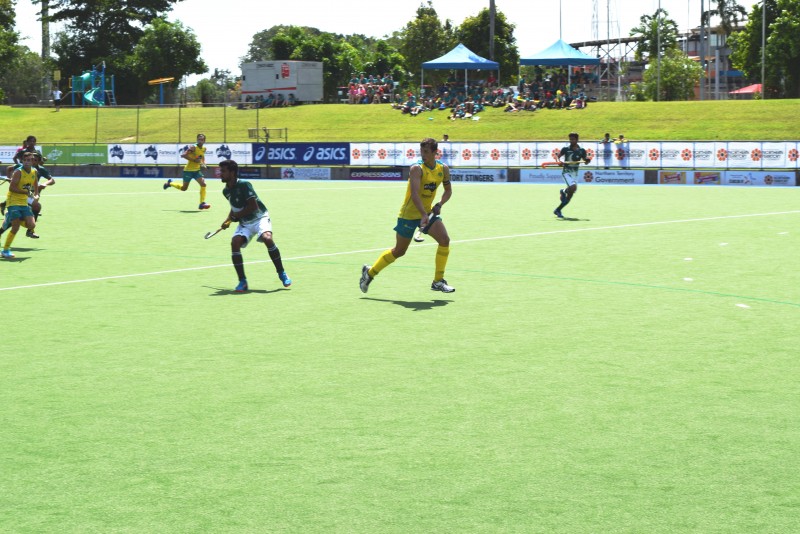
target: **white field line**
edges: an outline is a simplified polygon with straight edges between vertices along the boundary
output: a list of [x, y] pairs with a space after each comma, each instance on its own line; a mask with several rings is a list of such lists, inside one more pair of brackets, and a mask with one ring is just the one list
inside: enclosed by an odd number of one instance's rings
[[[476, 238], [451, 241], [455, 243], [473, 243], [477, 242], [574, 233], [644, 227], [662, 225], [712, 221], [793, 214], [800, 214], [800, 209], [791, 211], [735, 215], [702, 218], [636, 223], [588, 228], [567, 229], [500, 236]], [[230, 268], [230, 263], [216, 265], [184, 268], [150, 272], [117, 275], [102, 277], [55, 282], [0, 288], [0, 291], [7, 291], [93, 282], [169, 274], [220, 268]], [[315, 259], [338, 256], [380, 252], [384, 251], [386, 246], [380, 248], [345, 251], [284, 258], [284, 261]], [[255, 264], [266, 263], [272, 260], [257, 260], [244, 263], [249, 264]], [[421, 246], [433, 246], [432, 242]]]

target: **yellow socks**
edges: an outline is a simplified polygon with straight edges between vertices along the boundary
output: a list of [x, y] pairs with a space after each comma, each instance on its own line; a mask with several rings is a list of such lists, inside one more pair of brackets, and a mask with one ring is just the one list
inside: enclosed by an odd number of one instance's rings
[[6, 238], [5, 243], [3, 248], [7, 250], [8, 250], [16, 235], [16, 233], [10, 232], [9, 233]]
[[201, 186], [200, 189], [200, 202], [201, 204], [205, 203], [206, 195], [206, 186]]
[[449, 246], [445, 247], [440, 245], [437, 249], [435, 260], [435, 272], [434, 281], [438, 281], [444, 278], [445, 267], [448, 259], [449, 251]]
[[387, 267], [397, 259], [391, 254], [391, 248], [382, 254], [375, 263], [369, 271], [369, 275], [374, 278], [380, 271]]
[[169, 186], [180, 190], [181, 188], [182, 190], [182, 182], [176, 181], [172, 181], [169, 185]]

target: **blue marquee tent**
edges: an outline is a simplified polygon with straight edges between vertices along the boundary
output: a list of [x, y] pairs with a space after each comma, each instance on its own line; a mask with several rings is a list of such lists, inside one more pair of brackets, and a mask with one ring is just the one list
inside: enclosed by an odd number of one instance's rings
[[465, 92], [467, 88], [467, 81], [466, 70], [497, 70], [499, 80], [499, 63], [484, 58], [476, 54], [463, 45], [459, 43], [456, 47], [446, 54], [436, 59], [422, 63], [422, 85], [424, 85], [424, 70], [429, 69], [465, 69]]
[[520, 60], [520, 65], [570, 66], [591, 65], [599, 65], [600, 61], [599, 59], [586, 54], [574, 48], [564, 41], [559, 39], [554, 44], [538, 53], [528, 57], [522, 57]]

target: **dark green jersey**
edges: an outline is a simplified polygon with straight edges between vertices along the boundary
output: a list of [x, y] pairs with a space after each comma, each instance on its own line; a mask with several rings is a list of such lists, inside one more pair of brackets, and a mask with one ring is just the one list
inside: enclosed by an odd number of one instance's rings
[[564, 164], [563, 171], [569, 173], [577, 173], [579, 166], [579, 162], [587, 160], [587, 154], [586, 150], [577, 145], [574, 149], [570, 144], [561, 149], [560, 155]]
[[230, 203], [232, 211], [234, 215], [246, 207], [249, 199], [255, 198], [259, 209], [251, 213], [241, 220], [243, 222], [251, 222], [268, 215], [266, 206], [260, 200], [254, 190], [252, 184], [248, 181], [239, 179], [235, 185], [231, 188], [225, 187], [222, 192], [225, 197]]

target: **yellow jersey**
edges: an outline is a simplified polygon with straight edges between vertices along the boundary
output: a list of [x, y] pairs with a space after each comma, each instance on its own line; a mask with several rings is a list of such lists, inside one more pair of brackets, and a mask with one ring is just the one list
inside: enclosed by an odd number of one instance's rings
[[192, 160], [188, 160], [184, 168], [185, 171], [197, 171], [201, 169], [201, 164], [204, 163], [204, 157], [206, 152], [206, 148], [207, 147], [203, 146], [194, 145], [188, 149], [189, 157], [193, 153], [195, 157], [200, 156], [200, 161], [198, 162]]
[[[429, 168], [422, 160], [418, 164], [422, 170], [422, 173], [419, 194], [427, 213], [431, 213], [433, 202], [438, 186], [443, 183], [444, 175], [444, 164], [437, 159], [433, 168]], [[398, 217], [405, 219], [420, 219], [422, 215], [417, 208], [411, 199], [411, 182], [409, 178], [404, 201], [400, 209]]]
[[27, 192], [23, 193], [15, 193], [10, 190], [7, 193], [6, 206], [27, 206], [28, 197], [35, 191], [35, 185], [38, 181], [38, 171], [33, 167], [27, 172], [24, 167], [19, 169], [21, 176], [18, 187]]

